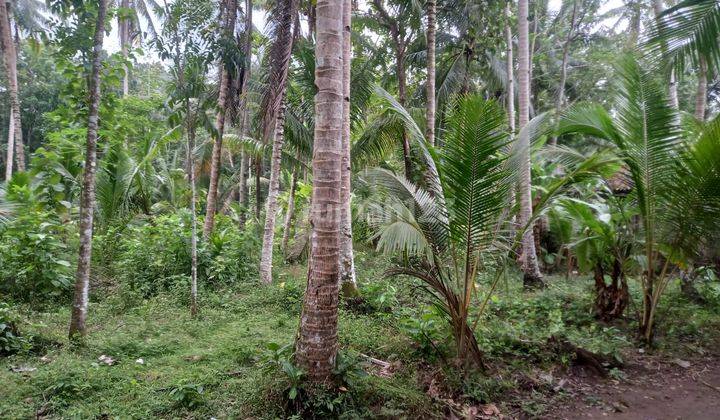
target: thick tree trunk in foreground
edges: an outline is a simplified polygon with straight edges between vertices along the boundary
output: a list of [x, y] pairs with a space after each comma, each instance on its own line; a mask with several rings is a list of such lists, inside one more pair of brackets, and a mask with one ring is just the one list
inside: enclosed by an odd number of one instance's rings
[[515, 99], [514, 72], [513, 49], [512, 31], [510, 22], [511, 10], [511, 3], [507, 1], [505, 9], [505, 16], [506, 20], [505, 27], [506, 55], [506, 67], [507, 79], [506, 96], [508, 119], [510, 132], [514, 134], [516, 130], [515, 119]]
[[349, 296], [357, 294], [357, 287], [354, 262], [352, 230], [351, 193], [351, 165], [350, 152], [351, 148], [350, 141], [351, 130], [350, 121], [350, 106], [351, 64], [352, 47], [351, 40], [351, 0], [344, 0], [343, 15], [343, 97], [342, 166], [341, 205], [340, 266], [340, 278], [344, 295]]
[[72, 311], [68, 337], [72, 340], [84, 337], [86, 333], [86, 323], [92, 250], [93, 214], [95, 203], [95, 177], [97, 162], [96, 153], [99, 121], [101, 56], [104, 33], [104, 25], [106, 14], [106, 0], [99, 0], [96, 26], [93, 41], [92, 68], [89, 83], [89, 107], [85, 166], [83, 175], [82, 190], [80, 202], [79, 245], [79, 253]]
[[273, 146], [270, 167], [270, 176], [268, 194], [266, 202], [266, 214], [259, 272], [261, 281], [265, 284], [272, 283], [272, 262], [277, 204], [277, 198], [279, 193], [282, 149], [284, 142], [284, 105], [289, 66], [292, 52], [293, 40], [293, 24], [297, 10], [297, 0], [284, 0], [276, 5], [279, 17], [278, 26], [275, 39], [270, 51], [270, 72], [268, 88], [261, 104], [262, 114], [263, 139], [265, 143], [272, 142]]
[[700, 57], [698, 73], [698, 83], [696, 95], [694, 116], [698, 121], [705, 122], [705, 111], [707, 99], [707, 63], [704, 57]]
[[[203, 237], [208, 238], [214, 229], [215, 214], [217, 210], [217, 203], [219, 176], [221, 167], [222, 147], [222, 138], [224, 133], [224, 129], [227, 110], [227, 100], [230, 83], [230, 75], [226, 68], [226, 64], [221, 59], [219, 71], [219, 92], [217, 108], [216, 123], [217, 136], [214, 141], [211, 160], [210, 179], [207, 195], [206, 203], [206, 215], [203, 230]], [[232, 37], [234, 32], [236, 18], [237, 8], [235, 0], [227, 0], [223, 22], [223, 30], [226, 37]]]
[[343, 35], [342, 14], [343, 0], [318, 0], [316, 9], [317, 23], [316, 63], [315, 78], [318, 91], [315, 97], [315, 133], [313, 163], [313, 187], [310, 218], [311, 227], [310, 254], [308, 265], [308, 280], [296, 344], [295, 361], [307, 374], [310, 380], [319, 382], [327, 380], [332, 374], [338, 349], [337, 324], [338, 319], [339, 283], [340, 192], [342, 165], [343, 54]]
[[[3, 52], [3, 58], [8, 85], [7, 86], [9, 97], [11, 111], [10, 116], [13, 120], [11, 127], [14, 128], [8, 132], [8, 148], [14, 148], [13, 152], [8, 151], [8, 156], [12, 167], [12, 154], [14, 154], [18, 171], [25, 171], [24, 147], [23, 143], [18, 83], [17, 78], [17, 53], [11, 32], [9, 14], [6, 3], [3, 0], [0, 5], [0, 46]], [[13, 136], [12, 142], [9, 136]]]
[[427, 31], [426, 35], [427, 49], [427, 66], [426, 97], [427, 102], [426, 111], [426, 134], [427, 140], [431, 145], [435, 145], [435, 121], [436, 107], [435, 92], [436, 64], [435, 51], [436, 47], [435, 43], [436, 33], [436, 0], [427, 0], [426, 6], [427, 22]]
[[[537, 259], [533, 230], [529, 224], [532, 214], [530, 155], [529, 139], [526, 134], [518, 137], [521, 156], [519, 184], [520, 208], [519, 223], [524, 232], [522, 239], [522, 267], [524, 274], [524, 285], [529, 286], [542, 285], [542, 278]], [[530, 72], [528, 30], [528, 0], [519, 0], [518, 9], [518, 70], [519, 92], [519, 129], [521, 130], [527, 125], [529, 118], [530, 82], [529, 78]]]

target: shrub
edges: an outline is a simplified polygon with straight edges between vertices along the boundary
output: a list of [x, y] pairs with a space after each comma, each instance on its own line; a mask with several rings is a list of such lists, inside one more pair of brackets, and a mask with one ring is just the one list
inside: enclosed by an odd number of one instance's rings
[[0, 356], [10, 355], [20, 351], [26, 348], [28, 343], [24, 338], [20, 336], [17, 325], [21, 319], [19, 317], [6, 302], [0, 302]]
[[[180, 283], [185, 284], [191, 268], [190, 241], [190, 215], [186, 210], [173, 214], [159, 216], [142, 224], [130, 227], [120, 235], [116, 235], [118, 242], [113, 265], [113, 269], [120, 280], [139, 291], [146, 297], [156, 295], [159, 291], [172, 290]], [[216, 287], [231, 285], [254, 277], [257, 269], [256, 264], [258, 243], [256, 238], [248, 233], [242, 232], [228, 219], [220, 216], [217, 221], [215, 231], [208, 241], [198, 241], [198, 273], [199, 281], [204, 281]], [[202, 220], [198, 220], [198, 227], [202, 227]]]
[[68, 237], [67, 227], [58, 220], [54, 213], [40, 212], [20, 212], [18, 216], [0, 228], [0, 291], [16, 298], [24, 300], [43, 300], [60, 297], [68, 292], [72, 283], [72, 265], [69, 261], [71, 255], [66, 244], [63, 240]]

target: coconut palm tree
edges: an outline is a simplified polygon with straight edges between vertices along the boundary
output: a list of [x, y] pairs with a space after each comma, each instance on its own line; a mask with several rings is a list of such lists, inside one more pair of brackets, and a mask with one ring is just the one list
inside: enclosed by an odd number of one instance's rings
[[[230, 69], [232, 64], [225, 59], [231, 54], [223, 54], [219, 67], [218, 99], [216, 119], [216, 133], [213, 144], [209, 184], [206, 202], [206, 214], [202, 233], [205, 238], [209, 237], [213, 230], [217, 208], [218, 190], [222, 152], [222, 142], [229, 102], [228, 96], [231, 84], [231, 78]], [[220, 17], [223, 39], [234, 41], [234, 34], [237, 11], [237, 0], [226, 0]]]
[[6, 180], [8, 180], [12, 174], [13, 154], [19, 171], [25, 171], [25, 165], [19, 97], [17, 75], [17, 55], [16, 46], [13, 40], [10, 24], [9, 11], [6, 1], [0, 1], [0, 46], [3, 52], [3, 61], [8, 81], [8, 89], [10, 101], [10, 122], [8, 138], [8, 152], [6, 168]]
[[[517, 140], [520, 144], [519, 150], [526, 155], [520, 157], [519, 178], [519, 203], [520, 207], [519, 220], [520, 225], [524, 226], [528, 224], [532, 214], [530, 155], [529, 139], [522, 135], [523, 129], [529, 121], [530, 99], [530, 68], [528, 30], [528, 0], [518, 0], [518, 77], [519, 99], [518, 103], [519, 125], [520, 134]], [[533, 229], [525, 229], [523, 237], [521, 259], [525, 286], [531, 286], [542, 285], [543, 283], [536, 252]]]
[[97, 163], [97, 144], [99, 120], [100, 96], [100, 70], [102, 63], [101, 53], [105, 29], [105, 19], [107, 11], [107, 0], [99, 0], [97, 4], [97, 18], [93, 40], [92, 64], [89, 82], [89, 103], [85, 167], [83, 175], [82, 192], [80, 203], [80, 221], [79, 225], [80, 239], [79, 254], [69, 332], [70, 340], [80, 339], [85, 335], [86, 331], [85, 323], [87, 315], [90, 271], [92, 251], [93, 216], [95, 205], [95, 175]]
[[[552, 183], [527, 224], [516, 234], [511, 223], [513, 215], [508, 206], [518, 177], [517, 169], [524, 154], [517, 143], [512, 148], [512, 139], [506, 128], [507, 116], [498, 104], [475, 95], [459, 98], [453, 105], [444, 126], [443, 147], [432, 152], [412, 118], [396, 101], [393, 105], [412, 137], [423, 149], [429, 175], [425, 180], [426, 186], [415, 185], [405, 177], [383, 169], [375, 169], [364, 174], [370, 184], [382, 186], [391, 198], [390, 203], [376, 203], [368, 216], [376, 230], [375, 238], [379, 250], [389, 254], [402, 253], [404, 262], [388, 270], [388, 275], [407, 275], [418, 280], [447, 319], [454, 337], [458, 356], [469, 366], [483, 366], [483, 357], [474, 335], [477, 322], [468, 322], [473, 306], [477, 308], [478, 320], [488, 300], [510, 261], [512, 249], [522, 236], [522, 230], [531, 228], [530, 222], [556, 197], [574, 183], [582, 181], [607, 164], [606, 156], [599, 155], [567, 165], [567, 175]], [[529, 123], [523, 135], [533, 139], [545, 134], [546, 129], [540, 129], [548, 120], [541, 116]], [[476, 284], [480, 278], [490, 279], [489, 289], [482, 297]]]
[[268, 284], [272, 282], [272, 260], [278, 197], [280, 184], [282, 150], [284, 142], [285, 106], [288, 78], [288, 72], [293, 46], [293, 23], [296, 17], [298, 5], [298, 0], [284, 0], [276, 3], [274, 12], [273, 41], [269, 55], [269, 76], [265, 94], [261, 106], [261, 113], [263, 136], [264, 143], [272, 145], [270, 176], [266, 206], [266, 215], [259, 273], [262, 282]]
[[436, 0], [426, 0], [426, 13], [427, 25], [426, 32], [427, 54], [427, 68], [426, 91], [426, 134], [428, 141], [431, 145], [435, 145], [435, 116], [436, 112], [435, 83], [435, 75], [436, 59], [435, 55], [436, 45]]
[[347, 295], [351, 295], [357, 292], [353, 247], [352, 226], [351, 195], [351, 104], [351, 61], [352, 57], [351, 24], [352, 4], [350, 0], [344, 0], [343, 9], [343, 105], [342, 159], [341, 212], [340, 265], [340, 278], [343, 292]]
[[340, 197], [342, 164], [343, 54], [342, 44], [343, 34], [342, 19], [338, 19], [338, 11], [342, 12], [344, 0], [318, 0], [316, 7], [316, 25], [317, 31], [315, 83], [318, 89], [315, 99], [315, 132], [313, 160], [313, 188], [310, 215], [312, 229], [310, 239], [310, 255], [308, 265], [308, 280], [296, 343], [295, 360], [312, 381], [324, 381], [332, 374], [338, 349], [337, 330], [339, 293]]
[[695, 257], [720, 228], [717, 222], [720, 212], [720, 141], [720, 121], [714, 121], [696, 141], [682, 131], [678, 114], [669, 101], [665, 88], [657, 82], [652, 71], [643, 69], [640, 63], [632, 57], [624, 57], [617, 66], [617, 81], [613, 119], [603, 107], [583, 105], [575, 107], [565, 113], [558, 124], [560, 133], [581, 133], [606, 140], [614, 145], [620, 158], [629, 172], [633, 185], [632, 197], [635, 201], [640, 221], [637, 237], [643, 266], [641, 280], [643, 295], [643, 305], [639, 328], [643, 341], [652, 342], [656, 309], [663, 292], [672, 278], [671, 273], [673, 265]]
[[[156, 30], [154, 24], [154, 20], [153, 11], [160, 10], [160, 5], [154, 0], [120, 0], [118, 18], [118, 36], [122, 55], [126, 59], [128, 58], [130, 45], [137, 39], [141, 39], [143, 34], [140, 28], [140, 23], [138, 17], [142, 17], [146, 24], [146, 29], [151, 38], [156, 38]], [[129, 88], [129, 73], [126, 66], [123, 78], [123, 95], [127, 96]]]

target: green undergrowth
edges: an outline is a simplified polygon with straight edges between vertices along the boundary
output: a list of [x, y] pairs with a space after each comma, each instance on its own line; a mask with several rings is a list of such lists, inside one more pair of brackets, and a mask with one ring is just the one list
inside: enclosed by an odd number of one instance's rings
[[[192, 320], [181, 291], [146, 298], [120, 286], [90, 305], [89, 332], [84, 348], [70, 348], [66, 336], [70, 308], [55, 305], [35, 312], [23, 303], [12, 305], [13, 316], [24, 343], [14, 354], [0, 359], [0, 418], [31, 418], [39, 415], [54, 418], [250, 418], [282, 418], [301, 411], [299, 405], [321, 417], [365, 418], [369, 417], [416, 418], [446, 417], [446, 398], [463, 404], [502, 403], [508, 392], [518, 389], [523, 377], [539, 371], [558, 371], [570, 366], [571, 357], [552, 351], [548, 344], [550, 337], [561, 337], [589, 350], [618, 357], [637, 346], [631, 316], [612, 325], [599, 324], [592, 316], [591, 282], [585, 278], [550, 278], [548, 289], [524, 293], [518, 280], [501, 284], [489, 300], [487, 309], [478, 321], [477, 338], [488, 359], [488, 373], [463, 376], [454, 371], [454, 357], [444, 322], [422, 291], [407, 279], [385, 279], [382, 274], [388, 261], [371, 254], [358, 253], [357, 262], [362, 298], [342, 302], [339, 331], [345, 381], [341, 392], [311, 393], [301, 382], [302, 372], [295, 372], [281, 349], [294, 340], [304, 288], [305, 267], [280, 265], [275, 284], [264, 288], [251, 281], [225, 288], [200, 291], [201, 317]], [[702, 348], [712, 341], [720, 319], [718, 307], [689, 303], [672, 284], [659, 313], [658, 351], [676, 351]], [[367, 363], [367, 356], [391, 363], [390, 373]], [[532, 411], [542, 412], [542, 403], [532, 401]], [[428, 392], [430, 382], [437, 390]]]

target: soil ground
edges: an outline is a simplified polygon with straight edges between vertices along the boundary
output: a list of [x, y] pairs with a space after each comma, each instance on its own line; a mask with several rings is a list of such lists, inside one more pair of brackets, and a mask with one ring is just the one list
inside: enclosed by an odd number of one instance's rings
[[567, 406], [559, 408], [545, 417], [552, 419], [601, 419], [605, 418], [635, 420], [674, 420], [678, 419], [699, 420], [720, 420], [720, 357], [707, 355], [685, 360], [681, 359], [667, 359], [639, 354], [627, 364], [624, 379], [594, 379], [590, 377], [583, 378], [579, 376], [568, 380], [568, 393], [571, 398]]

